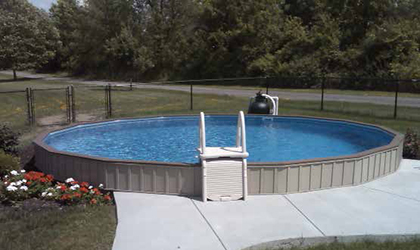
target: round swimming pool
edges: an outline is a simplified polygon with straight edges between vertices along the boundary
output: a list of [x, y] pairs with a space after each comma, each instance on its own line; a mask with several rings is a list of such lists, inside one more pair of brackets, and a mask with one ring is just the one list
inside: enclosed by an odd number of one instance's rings
[[[178, 116], [176, 117], [161, 117], [119, 120], [81, 125], [50, 133], [45, 137], [43, 142], [56, 150], [84, 155], [111, 159], [190, 163], [197, 163], [198, 129], [199, 120], [197, 116]], [[393, 139], [395, 135], [378, 127], [343, 121], [311, 118], [293, 117], [246, 116], [247, 149], [249, 153], [249, 162], [280, 162], [302, 160], [350, 155], [389, 144]], [[208, 115], [206, 121], [207, 146], [233, 146], [235, 142], [237, 120], [237, 116], [223, 115]]]

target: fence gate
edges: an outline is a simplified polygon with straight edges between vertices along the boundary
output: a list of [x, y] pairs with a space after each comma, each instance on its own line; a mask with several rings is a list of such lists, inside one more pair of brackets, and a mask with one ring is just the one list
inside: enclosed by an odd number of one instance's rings
[[27, 89], [28, 113], [28, 118], [31, 124], [37, 124], [42, 126], [53, 125], [62, 125], [77, 121], [76, 120], [74, 90], [73, 86], [67, 86], [69, 87], [59, 88], [37, 89]]

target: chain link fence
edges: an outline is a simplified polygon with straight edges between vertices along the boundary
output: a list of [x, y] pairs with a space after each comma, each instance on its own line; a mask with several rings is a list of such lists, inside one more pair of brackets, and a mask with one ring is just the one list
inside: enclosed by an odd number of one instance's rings
[[123, 117], [132, 117], [149, 115], [186, 114], [201, 111], [209, 113], [235, 113], [240, 110], [248, 110], [249, 98], [260, 91], [280, 98], [280, 114], [305, 114], [305, 111], [312, 112], [325, 112], [349, 115], [369, 116], [381, 118], [420, 121], [420, 82], [415, 80], [335, 78], [295, 77], [257, 77], [255, 78], [233, 78], [141, 83], [137, 82], [121, 83], [110, 83], [106, 85], [81, 85], [53, 88], [29, 88], [22, 90], [5, 91], [0, 93], [2, 99], [0, 113], [1, 117], [19, 127], [30, 125], [31, 126], [61, 125], [76, 122], [81, 122]]

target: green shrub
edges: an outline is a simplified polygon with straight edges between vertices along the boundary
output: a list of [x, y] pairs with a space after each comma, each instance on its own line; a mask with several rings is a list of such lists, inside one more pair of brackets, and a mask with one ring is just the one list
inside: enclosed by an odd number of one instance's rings
[[8, 126], [3, 124], [4, 125], [0, 125], [0, 150], [4, 151], [5, 153], [14, 155], [16, 156], [18, 152], [18, 148], [17, 147], [19, 143], [19, 133], [17, 133], [11, 130]]
[[1, 177], [10, 173], [10, 171], [14, 170], [18, 170], [20, 167], [19, 159], [13, 155], [7, 154], [4, 151], [0, 150], [0, 177]]
[[403, 156], [404, 158], [413, 159], [420, 159], [420, 138], [416, 132], [408, 128], [405, 137], [403, 152]]

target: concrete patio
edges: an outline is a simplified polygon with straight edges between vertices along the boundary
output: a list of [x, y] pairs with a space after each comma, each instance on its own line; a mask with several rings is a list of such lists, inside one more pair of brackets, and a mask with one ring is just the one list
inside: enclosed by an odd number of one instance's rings
[[180, 249], [203, 250], [238, 250], [260, 243], [284, 239], [335, 236], [420, 234], [420, 179], [420, 161], [403, 160], [400, 169], [395, 173], [369, 183], [358, 186], [295, 194], [262, 196], [250, 196], [247, 201], [221, 202], [204, 202], [184, 197], [135, 193], [115, 192], [118, 217], [118, 225], [113, 250], [137, 249], [160, 250]]

